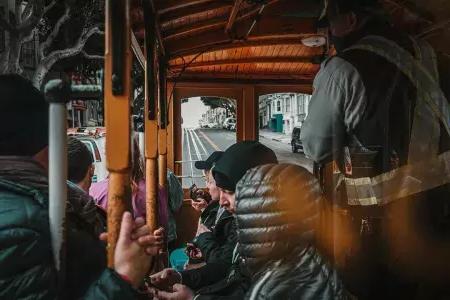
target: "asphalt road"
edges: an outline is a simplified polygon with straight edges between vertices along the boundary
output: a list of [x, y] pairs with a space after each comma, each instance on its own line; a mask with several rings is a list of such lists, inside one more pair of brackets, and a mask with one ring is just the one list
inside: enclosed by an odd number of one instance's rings
[[[201, 171], [195, 168], [194, 162], [198, 160], [204, 160], [214, 151], [223, 151], [236, 142], [236, 132], [219, 129], [196, 129], [184, 128], [183, 133], [183, 175], [182, 182], [185, 189], [194, 183], [200, 187], [205, 187], [205, 180]], [[302, 153], [292, 153], [290, 145], [269, 139], [261, 137], [260, 142], [273, 150], [277, 156], [280, 163], [291, 163], [300, 165], [312, 171], [312, 162], [306, 158]]]

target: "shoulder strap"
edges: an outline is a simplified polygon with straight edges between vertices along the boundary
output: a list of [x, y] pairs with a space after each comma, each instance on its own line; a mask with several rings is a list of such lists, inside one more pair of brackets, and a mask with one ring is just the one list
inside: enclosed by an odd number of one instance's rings
[[[427, 97], [423, 90], [417, 90], [417, 100], [414, 110], [408, 157], [408, 163], [418, 162], [430, 156], [436, 156], [439, 152], [439, 144], [441, 132], [440, 128], [439, 121], [433, 114], [431, 107], [424, 101]], [[417, 61], [426, 69], [436, 82], [439, 82], [439, 78], [435, 53], [429, 44], [410, 38], [415, 49]]]
[[440, 120], [450, 137], [450, 106], [438, 83], [438, 74], [434, 51], [429, 45], [413, 40], [417, 60], [407, 51], [391, 41], [379, 36], [369, 36], [364, 38], [347, 50], [355, 49], [369, 51], [383, 57], [398, 68], [410, 80], [417, 90], [417, 100], [413, 123], [408, 164], [402, 167], [375, 177], [367, 177], [354, 179], [345, 177], [348, 205], [383, 205], [400, 198], [425, 191], [450, 183], [450, 151], [438, 155], [438, 145], [440, 133], [439, 122]]
[[424, 100], [430, 108], [435, 116], [437, 118], [442, 122], [445, 129], [450, 137], [450, 106], [435, 77], [424, 67], [422, 63], [418, 62], [409, 52], [402, 48], [394, 42], [380, 36], [367, 36], [359, 41], [358, 43], [346, 50], [346, 51], [354, 49], [365, 50], [381, 56], [393, 64], [409, 78], [418, 91], [422, 92], [424, 96]]

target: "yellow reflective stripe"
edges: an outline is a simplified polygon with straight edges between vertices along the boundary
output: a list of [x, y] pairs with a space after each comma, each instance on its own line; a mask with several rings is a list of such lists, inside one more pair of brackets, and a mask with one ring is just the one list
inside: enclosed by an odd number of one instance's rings
[[362, 206], [375, 205], [384, 205], [401, 198], [422, 192], [450, 183], [450, 150], [434, 158], [414, 164], [410, 164], [386, 173], [373, 177], [367, 177], [354, 179], [352, 178], [345, 178], [348, 202], [349, 205], [358, 205]]

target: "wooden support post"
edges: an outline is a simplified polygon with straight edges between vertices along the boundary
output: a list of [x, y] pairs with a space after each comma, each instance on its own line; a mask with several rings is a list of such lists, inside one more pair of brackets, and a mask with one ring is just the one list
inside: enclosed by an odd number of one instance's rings
[[[166, 67], [167, 65], [164, 57], [160, 57], [159, 62], [159, 125], [158, 140], [158, 144], [160, 175], [159, 182], [162, 187], [166, 187], [167, 160], [167, 122], [168, 124], [167, 115], [167, 96]], [[160, 170], [162, 166], [164, 169]]]
[[243, 94], [242, 109], [241, 111], [243, 119], [242, 123], [243, 127], [241, 128], [242, 132], [240, 136], [243, 140], [258, 140], [258, 101], [254, 86], [247, 86], [243, 88]]
[[[160, 202], [163, 209], [169, 209], [169, 194], [167, 190], [167, 100], [166, 71], [166, 62], [164, 57], [160, 57], [159, 60], [159, 117], [158, 140], [158, 152], [159, 188], [162, 191], [159, 196], [166, 197], [164, 204]], [[167, 266], [168, 257], [162, 257], [163, 266]], [[161, 224], [166, 226], [166, 234], [168, 234], [168, 224]], [[164, 214], [168, 216], [168, 212]]]
[[146, 169], [146, 221], [151, 231], [155, 230], [158, 225], [158, 204], [157, 200], [158, 190], [158, 168], [157, 164], [158, 148], [158, 128], [156, 114], [157, 116], [157, 102], [158, 96], [157, 91], [155, 63], [156, 42], [154, 22], [155, 14], [154, 14], [149, 0], [145, 0], [143, 3], [145, 26], [145, 79], [145, 147]]
[[106, 8], [105, 61], [105, 121], [107, 134], [106, 139], [106, 157], [107, 167], [109, 172], [108, 211], [108, 267], [114, 267], [114, 253], [120, 230], [121, 219], [125, 210], [131, 206], [130, 174], [130, 130], [131, 119], [130, 115], [131, 91], [131, 72], [132, 58], [130, 38], [130, 20], [129, 16], [130, 8], [129, 0], [107, 0]]

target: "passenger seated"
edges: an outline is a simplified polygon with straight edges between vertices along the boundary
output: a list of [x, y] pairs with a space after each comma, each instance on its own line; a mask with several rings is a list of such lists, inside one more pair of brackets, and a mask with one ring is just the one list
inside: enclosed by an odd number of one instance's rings
[[[329, 264], [316, 245], [316, 236], [321, 203], [321, 192], [317, 180], [305, 169], [296, 165], [285, 164], [277, 165], [272, 164], [257, 167], [247, 172], [237, 185], [236, 192], [236, 219], [238, 235], [238, 242], [233, 260], [233, 271], [220, 283], [194, 292], [183, 285], [174, 285], [172, 293], [157, 290], [158, 299], [198, 300], [211, 299], [315, 299], [349, 299], [336, 272]], [[238, 277], [245, 278], [252, 282], [250, 287], [236, 285]], [[240, 291], [243, 287], [246, 291]], [[227, 284], [228, 290], [224, 289]]]
[[[198, 161], [195, 165], [197, 169], [204, 170], [207, 180], [207, 186], [210, 198], [211, 199], [202, 213], [200, 219], [196, 236], [192, 242], [188, 244], [188, 251], [194, 263], [199, 261], [200, 257], [202, 261], [209, 262], [218, 262], [230, 264], [234, 247], [236, 242], [236, 234], [232, 214], [219, 205], [220, 192], [212, 174], [212, 170], [215, 164], [222, 156], [223, 152], [216, 151], [212, 153], [208, 159], [204, 161]], [[201, 194], [198, 203], [206, 203]], [[196, 207], [196, 201], [193, 201], [193, 206]]]
[[[124, 213], [121, 225], [120, 236], [115, 250], [114, 269], [107, 268], [105, 248], [96, 236], [85, 228], [79, 212], [75, 210], [67, 212], [65, 232], [65, 274], [66, 279], [64, 287], [58, 287], [57, 277], [52, 250], [49, 223], [48, 176], [48, 105], [41, 93], [27, 80], [19, 75], [0, 75], [0, 251], [0, 299], [97, 299], [137, 299], [137, 288], [150, 268], [150, 256], [158, 253], [161, 247], [158, 236], [150, 234], [148, 228], [139, 220], [134, 221], [129, 213]], [[59, 288], [63, 294], [56, 295]]]
[[[183, 285], [175, 285], [174, 289], [182, 288], [183, 291], [192, 296], [194, 291], [198, 291], [200, 295], [209, 295], [210, 299], [214, 299], [224, 296], [230, 296], [240, 299], [244, 296], [249, 284], [248, 277], [233, 266], [229, 269], [233, 262], [233, 258], [228, 262], [210, 261], [204, 266], [198, 269], [177, 272], [172, 269], [166, 269], [158, 273], [151, 276], [152, 283], [164, 289], [169, 289], [176, 283], [183, 283]], [[247, 171], [255, 166], [272, 163], [277, 163], [277, 158], [273, 151], [260, 143], [255, 141], [243, 141], [235, 144], [228, 148], [212, 169], [212, 173], [217, 185], [220, 190], [220, 205], [229, 213], [234, 215], [235, 209], [234, 193], [237, 183]], [[162, 292], [161, 297], [169, 297], [172, 295]], [[177, 292], [171, 296], [178, 296]], [[181, 294], [179, 299], [184, 299]], [[235, 221], [232, 226], [236, 226]], [[233, 252], [237, 247], [233, 247]]]

